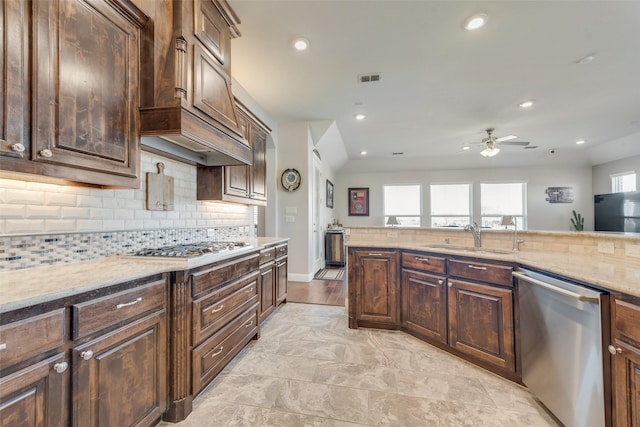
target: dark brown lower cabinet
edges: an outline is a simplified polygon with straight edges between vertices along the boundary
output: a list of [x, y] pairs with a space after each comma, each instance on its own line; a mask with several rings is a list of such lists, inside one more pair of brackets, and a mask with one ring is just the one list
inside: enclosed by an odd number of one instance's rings
[[275, 268], [276, 272], [276, 304], [278, 305], [286, 301], [287, 296], [288, 280], [288, 267], [287, 258], [277, 259]]
[[401, 316], [402, 320], [402, 327], [422, 338], [447, 343], [447, 293], [446, 278], [442, 276], [437, 276], [420, 272], [403, 269], [401, 282], [402, 304]]
[[618, 427], [640, 427], [640, 299], [628, 297], [629, 302], [617, 297], [612, 300], [612, 330], [613, 342], [608, 349], [611, 354], [612, 368], [612, 388], [613, 406], [612, 410], [613, 426]]
[[260, 275], [259, 279], [260, 295], [259, 316], [260, 322], [264, 321], [275, 309], [276, 303], [275, 295], [276, 277], [274, 273], [275, 268], [275, 264], [274, 260], [260, 266]]
[[398, 251], [378, 248], [364, 249], [349, 249], [349, 275], [348, 279], [349, 297], [349, 326], [355, 328], [359, 326], [389, 328], [398, 328], [400, 324], [398, 270]]
[[506, 371], [515, 372], [514, 302], [513, 289], [500, 287], [460, 280], [448, 279], [449, 345], [460, 352], [469, 355], [486, 363]]
[[162, 310], [108, 333], [72, 350], [74, 400], [73, 409], [73, 425], [78, 427], [143, 426], [151, 425], [160, 418], [166, 407], [166, 348], [165, 311]]
[[68, 426], [68, 418], [69, 364], [64, 354], [58, 354], [45, 360], [39, 362], [0, 379], [0, 427], [37, 427], [41, 426], [54, 427]]

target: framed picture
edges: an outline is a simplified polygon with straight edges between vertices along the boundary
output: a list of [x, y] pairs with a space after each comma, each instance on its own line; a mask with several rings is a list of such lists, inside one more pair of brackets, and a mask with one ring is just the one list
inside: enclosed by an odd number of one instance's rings
[[348, 193], [349, 201], [348, 199], [349, 212], [349, 216], [369, 216], [369, 188], [349, 188]]
[[334, 186], [332, 182], [328, 180], [326, 180], [326, 207], [331, 208], [333, 208], [334, 190]]

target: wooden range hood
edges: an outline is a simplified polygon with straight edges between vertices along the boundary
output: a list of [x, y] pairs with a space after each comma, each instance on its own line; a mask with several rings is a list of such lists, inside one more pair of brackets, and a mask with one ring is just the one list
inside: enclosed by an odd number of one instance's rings
[[200, 164], [212, 166], [252, 164], [252, 150], [238, 124], [238, 117], [231, 89], [230, 67], [231, 63], [230, 40], [240, 35], [236, 26], [241, 22], [225, 0], [197, 0], [186, 2], [166, 0], [155, 2], [154, 24], [149, 26], [143, 43], [141, 83], [141, 105], [140, 112], [142, 145], [186, 158]]

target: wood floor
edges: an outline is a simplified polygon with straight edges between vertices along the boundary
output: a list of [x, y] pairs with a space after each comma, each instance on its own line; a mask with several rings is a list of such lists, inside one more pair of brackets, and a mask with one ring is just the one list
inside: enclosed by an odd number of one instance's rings
[[300, 282], [288, 281], [287, 301], [292, 302], [315, 304], [338, 306], [345, 306], [345, 301], [347, 293], [346, 288], [346, 278], [341, 280], [320, 280], [314, 279], [310, 282]]

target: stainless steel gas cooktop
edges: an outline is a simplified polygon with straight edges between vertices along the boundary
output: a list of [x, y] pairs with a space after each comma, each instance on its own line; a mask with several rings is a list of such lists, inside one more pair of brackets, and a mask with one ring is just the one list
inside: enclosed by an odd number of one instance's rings
[[186, 244], [154, 248], [143, 249], [134, 253], [134, 256], [151, 257], [191, 258], [207, 255], [247, 248], [251, 244], [244, 242], [225, 242], [203, 242], [191, 244]]

